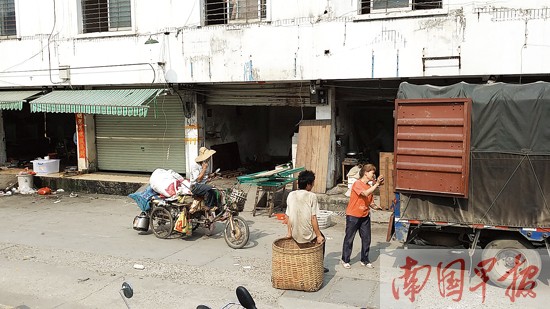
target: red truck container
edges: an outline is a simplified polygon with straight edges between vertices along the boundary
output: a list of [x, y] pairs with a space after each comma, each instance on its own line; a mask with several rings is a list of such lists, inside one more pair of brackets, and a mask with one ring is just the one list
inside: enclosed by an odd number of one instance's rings
[[[520, 85], [500, 83], [479, 85], [463, 83], [442, 87], [404, 83], [400, 85], [395, 106], [395, 148], [394, 153], [395, 173], [394, 178], [398, 199], [389, 233], [406, 245], [411, 243], [452, 247], [459, 245], [472, 249], [480, 248], [500, 259], [508, 259], [520, 253], [528, 266], [533, 265], [541, 269], [542, 265], [539, 248], [546, 248], [549, 253], [550, 217], [550, 116], [550, 82], [538, 82], [530, 84]], [[514, 265], [503, 260], [487, 275], [496, 285], [507, 286], [509, 280], [497, 280]]]

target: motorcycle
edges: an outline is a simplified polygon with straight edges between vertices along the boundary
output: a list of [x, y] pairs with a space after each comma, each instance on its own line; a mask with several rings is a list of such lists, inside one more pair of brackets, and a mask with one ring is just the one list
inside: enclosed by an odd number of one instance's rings
[[[246, 309], [256, 309], [255, 302], [250, 294], [246, 288], [242, 286], [238, 286], [236, 290], [236, 294], [239, 301], [239, 303], [229, 303], [221, 309], [228, 308], [228, 306], [236, 305], [240, 305]], [[122, 287], [119, 292], [128, 309], [131, 309], [126, 299], [132, 298], [134, 293], [133, 289], [129, 283], [123, 281]], [[199, 305], [196, 309], [211, 309], [210, 307], [203, 305]]]
[[[227, 308], [234, 305], [239, 305], [245, 308], [246, 309], [256, 309], [257, 307], [256, 308], [255, 302], [250, 294], [246, 288], [242, 286], [238, 286], [236, 290], [236, 294], [239, 301], [239, 303], [229, 303], [222, 308], [222, 309]], [[196, 307], [198, 308], [196, 309], [211, 309], [211, 308], [205, 305], [200, 305]]]
[[[134, 220], [134, 229], [141, 231], [145, 231], [151, 228], [156, 237], [164, 239], [169, 237], [175, 233], [184, 234], [189, 234], [190, 231], [195, 231], [199, 226], [207, 229], [211, 234], [214, 230], [216, 222], [225, 222], [224, 238], [228, 246], [235, 249], [243, 248], [248, 242], [250, 234], [248, 224], [239, 214], [244, 208], [247, 194], [235, 186], [231, 188], [227, 189], [220, 189], [213, 186], [213, 192], [218, 196], [216, 210], [212, 212], [209, 208], [202, 207], [198, 210], [193, 212], [193, 203], [203, 203], [191, 195], [179, 195], [169, 198], [151, 198], [149, 210], [138, 215]], [[186, 228], [191, 230], [181, 232], [174, 230], [176, 223], [181, 222], [181, 218], [182, 212], [185, 212]]]

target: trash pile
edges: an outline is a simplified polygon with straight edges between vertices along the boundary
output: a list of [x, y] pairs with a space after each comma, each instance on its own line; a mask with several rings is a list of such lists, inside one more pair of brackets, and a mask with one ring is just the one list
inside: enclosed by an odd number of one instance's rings
[[18, 180], [17, 183], [9, 183], [5, 189], [0, 191], [0, 196], [9, 196], [15, 194], [32, 194], [36, 192], [33, 187], [33, 176], [37, 173], [27, 168], [25, 170], [20, 172], [16, 175]]
[[[28, 169], [28, 168], [23, 171], [22, 171], [17, 174], [18, 182], [19, 190], [18, 188], [18, 193], [24, 194], [32, 194], [36, 192], [33, 187], [33, 177], [36, 173], [33, 171]], [[14, 191], [13, 193], [17, 193]], [[15, 189], [14, 187], [12, 190]]]
[[15, 184], [10, 184], [4, 189], [6, 190], [0, 190], [0, 196], [10, 196], [15, 193], [19, 193], [18, 189], [16, 187], [15, 189]]
[[[9, 183], [7, 187], [3, 190], [0, 190], [0, 196], [10, 196], [14, 194], [22, 194], [27, 195], [36, 193], [40, 195], [58, 195], [59, 199], [59, 194], [65, 192], [63, 189], [59, 189], [55, 190], [55, 191], [48, 187], [43, 187], [35, 190], [33, 179], [37, 173], [32, 170], [26, 168], [15, 176], [18, 178], [16, 183]], [[72, 198], [78, 197], [78, 194], [73, 192], [68, 196]]]

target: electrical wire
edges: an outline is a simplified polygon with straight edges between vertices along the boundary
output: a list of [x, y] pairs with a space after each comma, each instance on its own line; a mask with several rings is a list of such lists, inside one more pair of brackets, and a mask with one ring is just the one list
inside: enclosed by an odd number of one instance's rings
[[[161, 111], [163, 115], [164, 119], [164, 128], [162, 140], [162, 149], [165, 149], [166, 134], [167, 130], [168, 124], [167, 116], [164, 108], [165, 100], [165, 96], [162, 97], [161, 107]], [[165, 163], [167, 163], [170, 157], [170, 150], [171, 144], [169, 144], [166, 150], [166, 154]]]
[[[48, 38], [48, 44], [39, 51], [23, 61], [3, 70], [0, 74], [5, 73], [26, 73], [36, 71], [42, 71], [40, 70], [29, 70], [9, 71], [9, 70], [22, 64], [40, 54], [44, 49], [48, 48], [48, 72], [50, 76], [50, 81], [54, 84], [52, 77], [51, 56], [50, 52], [52, 40], [56, 25], [57, 20], [56, 9], [56, 4], [55, 0], [52, 1], [54, 8], [53, 12], [54, 24]], [[282, 19], [274, 21], [269, 21], [270, 25], [275, 27], [282, 26], [295, 27], [300, 25], [294, 22], [302, 19], [299, 18], [294, 18], [290, 19]], [[198, 0], [193, 2], [193, 5], [183, 27], [174, 28], [179, 32], [184, 29], [193, 29], [197, 27], [192, 28], [187, 26], [189, 20]], [[104, 66], [73, 67], [71, 67], [71, 70], [88, 68], [98, 68], [107, 67], [126, 66], [124, 65], [108, 65]], [[353, 13], [357, 14], [357, 9], [353, 9], [332, 19], [337, 19], [347, 15], [348, 14]], [[150, 66], [153, 72], [153, 78], [152, 85], [156, 80], [156, 73], [154, 67], [149, 63], [143, 63]], [[473, 5], [477, 2], [470, 2], [466, 3], [461, 3], [460, 6], [469, 5]], [[503, 2], [501, 1], [492, 1], [487, 4], [492, 5]], [[454, 5], [445, 3], [445, 7], [459, 6], [458, 4]], [[436, 0], [428, 3], [432, 3], [436, 4], [441, 2], [441, 0]], [[313, 19], [307, 17], [309, 24]], [[226, 24], [221, 26], [227, 27], [232, 25]], [[353, 18], [348, 20], [354, 20], [356, 16], [353, 16]], [[141, 65], [139, 64], [126, 64], [129, 65]], [[281, 25], [274, 25], [278, 23]], [[161, 31], [156, 34], [162, 33]]]
[[[39, 51], [25, 60], [8, 68], [4, 69], [1, 73], [12, 72], [24, 72], [26, 73], [31, 72], [34, 70], [14, 71], [7, 71], [10, 69], [17, 66], [22, 64], [40, 54], [44, 49], [48, 49], [49, 67], [49, 73], [51, 76], [51, 64], [50, 45], [52, 41], [53, 34], [55, 30], [57, 19], [56, 9], [56, 5], [55, 0], [52, 0], [54, 7], [53, 14], [54, 20], [54, 24], [50, 33], [48, 37], [48, 44]], [[282, 24], [275, 27], [282, 26], [294, 27], [297, 25], [293, 22], [301, 18], [293, 18], [291, 19], [283, 19], [275, 21], [271, 21], [270, 24], [272, 27], [276, 23], [280, 23]], [[183, 27], [175, 28], [179, 32], [184, 29], [191, 29], [191, 27], [187, 27], [188, 21], [197, 2], [195, 1], [192, 8], [190, 13]], [[350, 12], [345, 13], [339, 17], [344, 16], [349, 13], [357, 13], [356, 9], [348, 11]], [[313, 19], [305, 17], [308, 19], [307, 23], [311, 23]], [[228, 23], [222, 26], [230, 26]], [[50, 80], [53, 84], [53, 82], [50, 76]], [[292, 21], [292, 23], [288, 24], [289, 21]], [[164, 32], [159, 32], [155, 34], [163, 33]], [[97, 66], [100, 67], [107, 67], [105, 66]], [[71, 70], [76, 69], [72, 67]], [[447, 3], [446, 6], [450, 6]], [[86, 68], [92, 68], [91, 66]], [[155, 80], [156, 78], [152, 79]]]
[[[81, 69], [87, 69], [106, 68], [123, 67], [127, 66], [131, 66], [146, 65], [150, 67], [153, 74], [153, 78], [151, 82], [151, 85], [153, 85], [156, 79], [156, 73], [154, 68], [152, 64], [150, 63], [136, 63], [134, 64], [123, 64], [101, 65], [96, 66], [78, 67], [71, 67], [71, 71]], [[0, 72], [0, 74], [9, 73], [23, 73], [38, 72], [47, 71], [50, 69], [37, 69], [33, 70], [26, 70], [16, 71]], [[38, 75], [41, 76], [47, 76], [45, 75]], [[107, 72], [112, 72], [110, 71], [104, 71]], [[4, 77], [7, 75], [3, 75]], [[51, 70], [50, 73], [51, 75]]]
[[[107, 68], [119, 67], [132, 66], [144, 65], [148, 65], [152, 67], [151, 63], [130, 63], [128, 64], [119, 64], [101, 65], [89, 66], [75, 67], [71, 67], [71, 70], [86, 69]], [[49, 70], [47, 69], [34, 69], [32, 70], [24, 70], [10, 71], [6, 71], [0, 72], [0, 74], [7, 73], [21, 73], [40, 72]]]
[[177, 95], [178, 96], [183, 108], [183, 113], [185, 118], [190, 119], [192, 116], [192, 111], [190, 107], [188, 105], [187, 107], [187, 102], [183, 100], [179, 92], [180, 91], [175, 90], [175, 92]]
[[[52, 0], [53, 8], [53, 21], [52, 30], [51, 30], [47, 40], [47, 45], [35, 54], [19, 63], [8, 68], [3, 70], [0, 74], [3, 73], [26, 73], [36, 71], [44, 71], [42, 70], [34, 70], [12, 71], [7, 71], [10, 69], [24, 63], [29, 60], [40, 54], [43, 50], [47, 48], [48, 54], [48, 70], [50, 82], [53, 84], [60, 84], [64, 81], [58, 82], [54, 82], [52, 77], [51, 54], [51, 47], [50, 47], [52, 40], [53, 34], [55, 30], [57, 23], [56, 1]], [[150, 66], [153, 71], [153, 79], [152, 84], [154, 84], [156, 77], [156, 73], [153, 66], [149, 63], [143, 63]], [[123, 65], [111, 65], [107, 66], [80, 67], [80, 69], [85, 68], [115, 67], [116, 66], [125, 66]], [[70, 70], [79, 69], [78, 67], [74, 67]]]
[[195, 4], [201, 0], [195, 0], [193, 3], [193, 5], [190, 10], [189, 13], [189, 14], [184, 24], [184, 27], [187, 26], [189, 20], [193, 13], [194, 7], [195, 9]]
[[[174, 89], [173, 88], [170, 83], [166, 80], [166, 73], [165, 66], [159, 66], [163, 74], [162, 75], [164, 81], [163, 83], [165, 87], [165, 88], [169, 88], [175, 92], [175, 93], [178, 97], [182, 105], [184, 117], [188, 119], [192, 118], [192, 107], [188, 106], [187, 107], [187, 103], [182, 97], [178, 90]], [[163, 56], [162, 60], [164, 61], [164, 45], [162, 54]], [[165, 42], [165, 40], [163, 40], [163, 45]]]
[[38, 52], [26, 59], [5, 69], [1, 71], [0, 72], [0, 73], [7, 72], [7, 70], [9, 70], [22, 64], [23, 64], [32, 59], [43, 52], [48, 46], [49, 45], [46, 45], [42, 47]]
[[9, 84], [15, 86], [24, 86], [26, 85], [20, 84], [18, 84], [2, 80], [0, 80], [0, 83], [4, 83]]
[[[300, 105], [301, 109], [301, 118], [295, 126], [296, 127], [298, 127], [301, 122], [303, 121], [304, 115], [303, 108], [303, 104]], [[301, 97], [302, 87], [303, 83], [300, 83], [300, 88], [298, 94], [299, 94], [300, 102], [302, 101], [302, 95]]]
[[51, 59], [51, 53], [50, 48], [51, 40], [53, 33], [55, 30], [57, 20], [56, 9], [56, 4], [55, 0], [52, 0], [53, 4], [53, 24], [52, 29], [48, 37], [47, 45], [48, 57], [48, 64], [49, 78], [51, 83], [54, 84], [58, 84], [63, 83], [63, 81], [59, 82], [54, 82], [52, 78]]

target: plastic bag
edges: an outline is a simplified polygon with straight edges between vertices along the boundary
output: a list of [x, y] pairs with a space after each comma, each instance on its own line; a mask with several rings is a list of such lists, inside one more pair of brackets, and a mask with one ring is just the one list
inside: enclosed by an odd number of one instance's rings
[[177, 192], [177, 194], [180, 195], [191, 195], [192, 193], [190, 189], [191, 188], [191, 184], [189, 180], [185, 179], [180, 183], [179, 189], [178, 187]]
[[190, 222], [187, 218], [186, 212], [185, 210], [180, 213], [180, 214], [174, 226], [174, 230], [181, 233], [186, 234], [186, 236], [190, 236], [192, 232], [192, 227]]
[[50, 188], [48, 187], [45, 187], [38, 189], [37, 193], [40, 195], [50, 195], [52, 192]]
[[165, 197], [171, 197], [176, 195], [177, 190], [180, 186], [184, 179], [181, 175], [172, 170], [156, 169], [152, 174], [150, 178], [150, 184], [152, 189], [157, 192], [161, 194]]
[[150, 208], [149, 200], [154, 196], [158, 194], [152, 189], [150, 185], [149, 185], [142, 191], [137, 192], [127, 195], [135, 201], [140, 209], [144, 212], [149, 210]]

